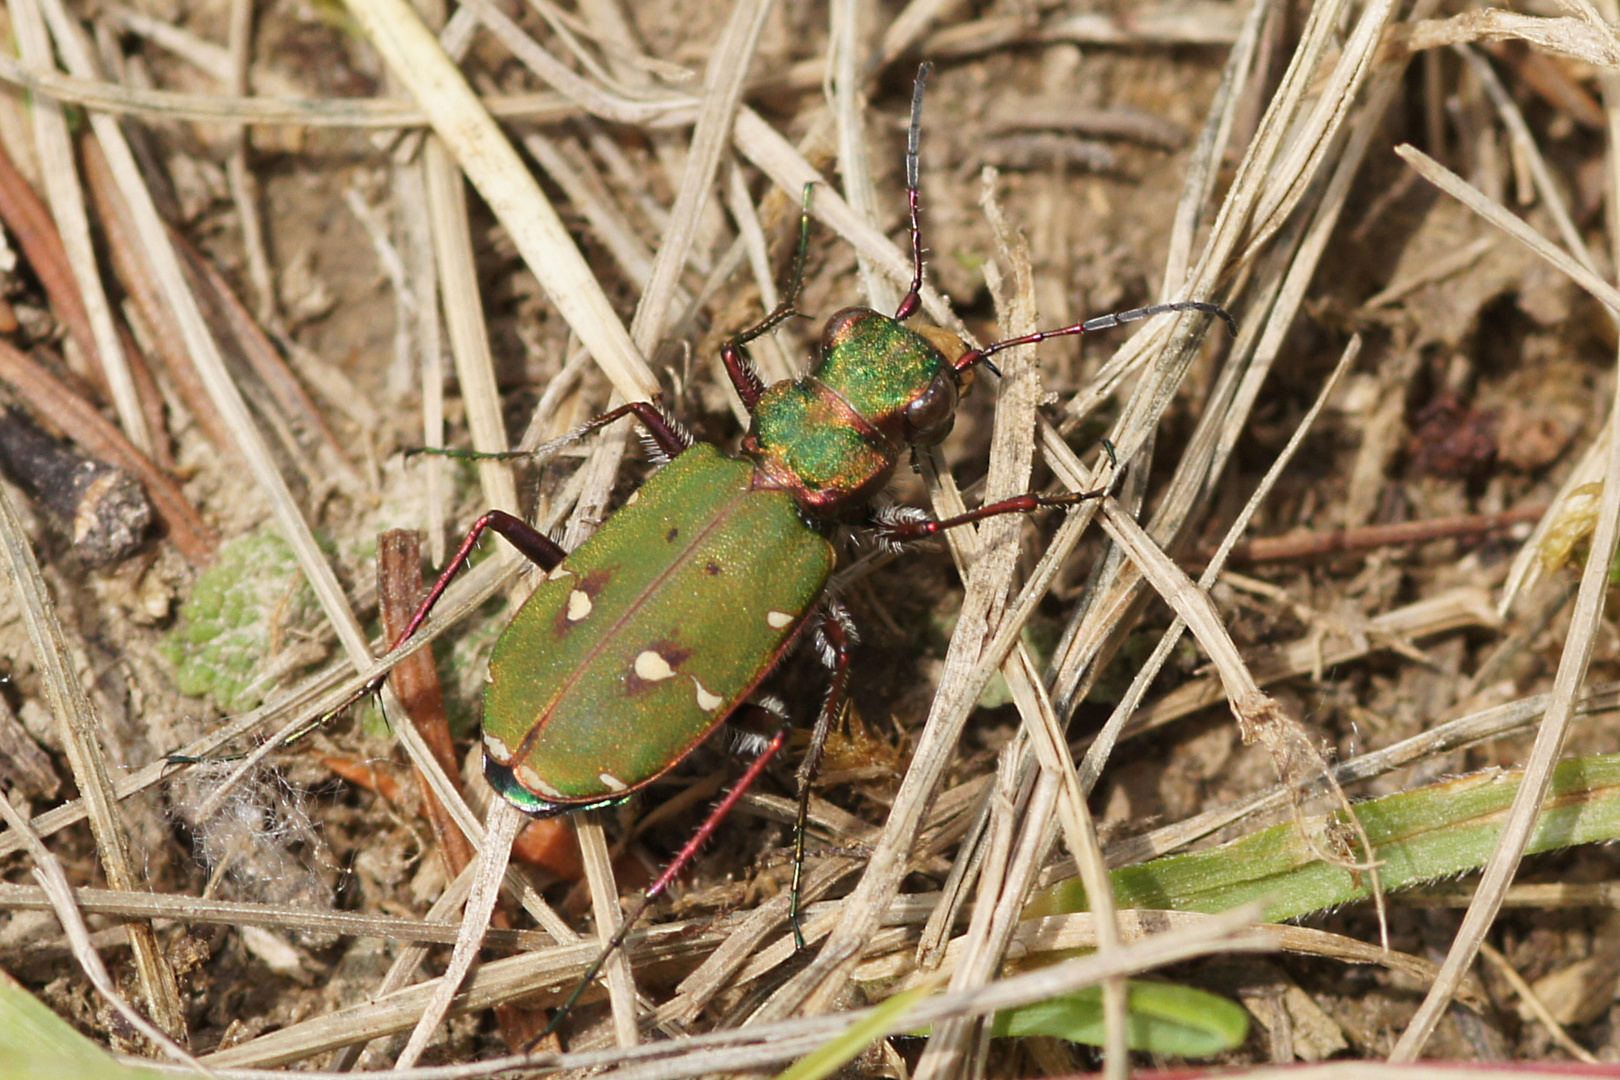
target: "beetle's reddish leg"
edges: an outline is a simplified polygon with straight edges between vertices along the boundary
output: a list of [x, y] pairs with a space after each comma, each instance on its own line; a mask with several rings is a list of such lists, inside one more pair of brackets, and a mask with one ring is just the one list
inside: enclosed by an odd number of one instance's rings
[[802, 315], [794, 306], [802, 288], [804, 269], [807, 260], [810, 224], [810, 206], [814, 183], [808, 183], [804, 186], [799, 242], [788, 287], [783, 298], [776, 308], [757, 324], [724, 343], [721, 348], [721, 360], [732, 383], [747, 410], [753, 412], [765, 388], [746, 351], [746, 345], [773, 329], [788, 318]]
[[1007, 514], [1018, 513], [1028, 514], [1045, 507], [1071, 506], [1086, 501], [1103, 497], [1109, 492], [1106, 488], [1093, 491], [1049, 496], [1027, 493], [985, 505], [964, 514], [942, 520], [898, 515], [879, 515], [875, 528], [883, 542], [902, 543], [933, 537], [945, 530]]
[[634, 414], [661, 450], [671, 458], [677, 456], [693, 444], [693, 439], [681, 426], [673, 421], [651, 402], [637, 401], [618, 406], [587, 424], [582, 434], [595, 430], [627, 414]]
[[1117, 327], [1165, 313], [1182, 312], [1199, 312], [1220, 318], [1233, 335], [1238, 334], [1237, 325], [1232, 315], [1219, 305], [1200, 301], [1178, 301], [1153, 305], [1094, 317], [1083, 322], [1061, 328], [1029, 334], [997, 342], [980, 349], [969, 350], [955, 360], [954, 365], [958, 371], [963, 371], [976, 364], [983, 363], [993, 371], [997, 370], [988, 358], [1001, 351], [1015, 346], [1037, 344], [1055, 338], [1096, 332]]
[[[474, 523], [459, 548], [403, 630], [389, 646], [388, 652], [396, 650], [418, 631], [456, 575], [470, 560], [472, 553], [485, 532], [492, 530], [505, 538], [526, 558], [543, 570], [550, 570], [562, 561], [567, 553], [546, 535], [515, 516], [499, 511], [489, 511]], [[376, 692], [387, 677], [386, 673], [366, 684], [336, 707], [285, 739], [283, 745], [291, 745], [321, 727], [368, 695]]]
[[806, 844], [805, 840], [812, 784], [819, 770], [826, 743], [833, 725], [842, 714], [847, 695], [851, 657], [856, 638], [853, 622], [844, 607], [835, 600], [825, 603], [815, 640], [823, 662], [831, 669], [832, 677], [827, 696], [812, 732], [808, 748], [797, 772], [798, 796], [789, 918], [796, 948], [801, 950], [806, 947], [801, 924], [801, 890]]
[[557, 1011], [545, 1030], [533, 1042], [539, 1042], [556, 1031], [613, 953], [622, 946], [629, 933], [650, 905], [686, 867], [724, 819], [785, 745], [789, 729], [785, 725], [767, 742], [756, 759], [654, 882], [645, 889], [635, 906], [628, 912], [618, 928], [591, 964], [569, 997]]
[[499, 510], [492, 510], [478, 519], [470, 529], [457, 552], [447, 565], [405, 628], [390, 646], [391, 651], [407, 641], [422, 625], [457, 573], [469, 562], [473, 552], [486, 531], [493, 531], [502, 536], [530, 561], [543, 570], [549, 571], [562, 561], [567, 554], [561, 547], [540, 531], [517, 517]]
[[647, 430], [658, 447], [671, 458], [691, 447], [693, 441], [690, 435], [651, 402], [637, 401], [622, 404], [593, 419], [559, 439], [546, 444], [534, 451], [481, 452], [447, 448], [415, 448], [407, 451], [407, 456], [426, 454], [468, 460], [506, 460], [530, 458], [554, 448], [571, 443], [627, 415], [633, 414]]
[[904, 506], [880, 508], [872, 512], [870, 522], [880, 543], [897, 545], [934, 536], [948, 529], [1009, 513], [1029, 513], [1044, 507], [1069, 506], [1106, 496], [1122, 479], [1128, 466], [1120, 467], [1113, 443], [1105, 438], [1101, 442], [1111, 464], [1117, 471], [1108, 486], [1087, 492], [1072, 492], [1050, 497], [1031, 492], [1001, 500], [948, 519], [936, 520], [920, 509]]

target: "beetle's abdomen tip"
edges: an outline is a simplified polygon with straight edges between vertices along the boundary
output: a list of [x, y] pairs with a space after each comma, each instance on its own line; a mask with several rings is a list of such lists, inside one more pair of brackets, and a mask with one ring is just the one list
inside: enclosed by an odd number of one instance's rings
[[573, 807], [545, 799], [522, 784], [517, 778], [511, 767], [498, 761], [486, 752], [484, 758], [484, 769], [486, 778], [496, 793], [526, 814], [538, 818], [554, 817], [569, 812]]

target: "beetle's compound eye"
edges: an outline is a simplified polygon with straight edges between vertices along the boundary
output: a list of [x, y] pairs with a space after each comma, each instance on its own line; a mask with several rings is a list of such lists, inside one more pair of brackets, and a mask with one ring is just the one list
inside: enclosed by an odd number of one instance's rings
[[822, 341], [822, 355], [826, 355], [852, 336], [851, 326], [873, 317], [877, 314], [868, 309], [857, 307], [841, 309], [829, 318], [823, 330]]
[[957, 383], [953, 372], [947, 371], [935, 375], [927, 388], [906, 406], [904, 413], [910, 444], [926, 446], [939, 442], [948, 434], [953, 425], [958, 399]]

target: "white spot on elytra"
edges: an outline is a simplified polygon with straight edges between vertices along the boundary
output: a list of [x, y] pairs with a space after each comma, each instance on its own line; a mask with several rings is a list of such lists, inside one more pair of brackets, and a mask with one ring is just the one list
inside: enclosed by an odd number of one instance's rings
[[589, 615], [593, 607], [591, 599], [583, 590], [572, 590], [569, 596], [566, 614], [567, 621], [577, 622]]
[[696, 692], [696, 700], [699, 708], [705, 712], [712, 712], [725, 702], [723, 698], [708, 691], [695, 677], [693, 681]]
[[604, 772], [599, 774], [598, 778], [604, 786], [614, 793], [626, 790], [627, 785], [623, 782], [610, 774]]
[[559, 564], [546, 575], [548, 580], [558, 580], [565, 577], [573, 576], [572, 571], [566, 567], [566, 564]]
[[526, 765], [520, 765], [514, 771], [519, 781], [527, 788], [545, 797], [554, 799], [563, 797], [563, 793], [548, 783], [532, 768]]
[[633, 667], [635, 674], [642, 679], [649, 682], [657, 682], [675, 676], [675, 672], [664, 656], [653, 650], [645, 650], [636, 656]]
[[626, 506], [633, 506], [640, 500], [640, 490], [638, 489], [630, 494], [625, 503]]
[[794, 617], [791, 613], [775, 610], [769, 610], [766, 615], [767, 624], [774, 629], [783, 629], [793, 622]]
[[496, 760], [503, 763], [510, 760], [514, 754], [512, 748], [501, 739], [486, 730], [483, 734], [483, 742], [486, 752]]

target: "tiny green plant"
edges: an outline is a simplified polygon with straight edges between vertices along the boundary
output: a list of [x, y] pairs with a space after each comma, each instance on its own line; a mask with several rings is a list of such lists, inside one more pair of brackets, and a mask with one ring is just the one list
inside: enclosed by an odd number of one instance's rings
[[809, 788], [831, 728], [845, 701], [855, 629], [843, 605], [826, 588], [836, 560], [831, 535], [842, 526], [866, 527], [882, 544], [899, 545], [972, 522], [1097, 498], [1102, 491], [1018, 495], [942, 521], [913, 508], [873, 506], [905, 453], [940, 442], [950, 431], [967, 375], [1006, 348], [1109, 328], [1164, 312], [1195, 311], [1233, 321], [1216, 305], [1189, 301], [1145, 307], [973, 349], [946, 330], [908, 322], [920, 309], [924, 270], [917, 173], [921, 104], [929, 66], [916, 79], [906, 163], [913, 278], [894, 316], [857, 306], [834, 313], [824, 328], [819, 356], [809, 376], [765, 387], [748, 358], [747, 344], [794, 315], [808, 243], [811, 188], [807, 187], [792, 281], [782, 306], [723, 346], [720, 359], [752, 422], [735, 458], [694, 440], [653, 402], [630, 402], [595, 419], [575, 436], [631, 415], [643, 426], [664, 464], [589, 541], [570, 553], [517, 517], [495, 510], [478, 519], [394, 647], [415, 633], [487, 531], [503, 536], [546, 576], [498, 641], [490, 665], [483, 720], [484, 773], [497, 792], [528, 815], [546, 817], [623, 803], [677, 764], [740, 709], [750, 705], [776, 712], [775, 734], [755, 740], [756, 758], [631, 911], [551, 1025], [555, 1028], [643, 912], [672, 882], [788, 740], [788, 720], [756, 690], [787, 654], [807, 639], [828, 670], [830, 687], [798, 771], [799, 805], [791, 922], [800, 947], [798, 899]]

